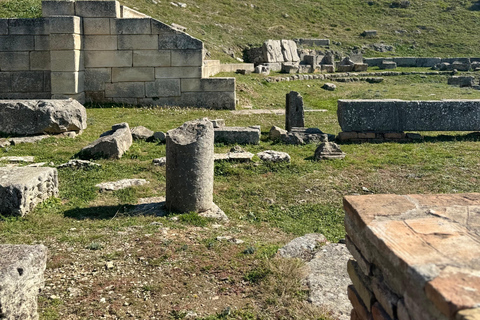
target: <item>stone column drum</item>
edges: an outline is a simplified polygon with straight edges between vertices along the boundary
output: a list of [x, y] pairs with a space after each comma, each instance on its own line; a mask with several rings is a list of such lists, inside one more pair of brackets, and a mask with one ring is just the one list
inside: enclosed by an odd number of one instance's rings
[[291, 131], [292, 127], [304, 127], [304, 111], [303, 98], [298, 92], [292, 91], [286, 95], [286, 101], [285, 124], [285, 128], [287, 131]]
[[168, 131], [166, 142], [166, 206], [168, 210], [179, 212], [201, 212], [209, 210], [213, 208], [214, 152], [214, 131], [212, 123], [206, 119], [190, 121], [175, 129]]

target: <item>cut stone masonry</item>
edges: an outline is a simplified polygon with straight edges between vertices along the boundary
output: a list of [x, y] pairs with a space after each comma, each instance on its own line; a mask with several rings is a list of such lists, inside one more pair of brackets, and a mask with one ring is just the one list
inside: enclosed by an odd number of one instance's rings
[[161, 105], [202, 107], [216, 109], [235, 109], [235, 78], [202, 78], [204, 49], [201, 41], [177, 29], [136, 11], [121, 5], [116, 1], [42, 1], [43, 18], [33, 19], [0, 19], [0, 25], [6, 25], [0, 32], [0, 99], [48, 99], [73, 98], [81, 102], [108, 102], [138, 105]]

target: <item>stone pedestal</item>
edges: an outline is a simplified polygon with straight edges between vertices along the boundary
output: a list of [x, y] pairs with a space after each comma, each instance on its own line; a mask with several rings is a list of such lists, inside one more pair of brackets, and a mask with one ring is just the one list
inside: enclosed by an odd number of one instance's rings
[[285, 130], [290, 131], [292, 127], [304, 127], [304, 117], [303, 98], [298, 92], [292, 91], [286, 95], [286, 110], [285, 117], [286, 115]]
[[47, 248], [42, 245], [10, 245], [2, 244], [0, 247], [0, 319], [11, 319], [34, 320], [38, 319], [37, 306], [37, 298], [39, 291], [44, 286], [44, 272], [46, 267], [47, 253]]
[[168, 210], [179, 212], [201, 212], [211, 210], [213, 206], [214, 155], [214, 131], [212, 123], [207, 119], [187, 122], [178, 128], [168, 131], [166, 142], [166, 206]]

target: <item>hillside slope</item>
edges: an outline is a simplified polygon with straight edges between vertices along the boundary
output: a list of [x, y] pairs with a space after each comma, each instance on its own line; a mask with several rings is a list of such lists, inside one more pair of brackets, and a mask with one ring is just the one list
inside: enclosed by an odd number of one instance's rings
[[[363, 48], [366, 56], [467, 56], [480, 55], [480, 34], [478, 30], [480, 19], [480, 6], [478, 2], [469, 0], [419, 0], [415, 1], [393, 0], [296, 0], [180, 0], [188, 5], [184, 8], [172, 5], [169, 0], [121, 0], [120, 2], [167, 23], [175, 22], [186, 27], [188, 33], [203, 40], [212, 57], [227, 61], [231, 59], [226, 53], [234, 53], [238, 57], [242, 56], [242, 49], [251, 45], [258, 45], [267, 39], [294, 38], [328, 38], [332, 40], [332, 49], [348, 52], [353, 48]], [[6, 17], [39, 15], [40, 0], [2, 0], [0, 4], [0, 16]], [[394, 51], [381, 53], [373, 50], [370, 45], [376, 43], [383, 43], [394, 47]], [[367, 39], [360, 36], [363, 30], [378, 29], [378, 37]]]

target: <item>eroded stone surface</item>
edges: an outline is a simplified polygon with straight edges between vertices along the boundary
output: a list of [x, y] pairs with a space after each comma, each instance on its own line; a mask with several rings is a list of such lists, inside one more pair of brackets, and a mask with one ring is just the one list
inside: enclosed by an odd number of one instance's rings
[[125, 152], [129, 149], [132, 143], [132, 137], [128, 123], [120, 123], [112, 126], [112, 130], [106, 132], [101, 135], [101, 137], [82, 149], [80, 153], [82, 158], [113, 158], [120, 159]]
[[324, 235], [315, 233], [307, 234], [303, 236], [294, 239], [283, 247], [278, 250], [278, 254], [283, 257], [290, 258], [300, 258], [307, 261], [310, 261], [316, 251], [318, 251], [321, 246], [325, 244], [327, 240]]
[[272, 150], [268, 150], [261, 152], [257, 153], [257, 155], [261, 160], [269, 162], [290, 162], [291, 159], [289, 154], [285, 152], [276, 151]]
[[347, 155], [343, 152], [341, 150], [337, 144], [332, 142], [323, 142], [316, 148], [314, 156], [315, 160], [334, 159], [342, 159]]
[[222, 127], [214, 129], [215, 142], [230, 144], [259, 144], [261, 133], [260, 129], [257, 127]]
[[37, 205], [50, 197], [58, 195], [58, 180], [57, 169], [53, 168], [17, 167], [0, 167], [0, 214], [7, 215], [16, 215], [23, 216], [31, 211]]
[[0, 317], [3, 319], [11, 319], [34, 320], [38, 319], [37, 304], [37, 297], [41, 288], [44, 286], [44, 272], [46, 267], [47, 253], [47, 248], [42, 245], [18, 245], [0, 244]]
[[153, 137], [153, 136], [155, 132], [143, 126], [138, 126], [131, 129], [132, 138], [135, 140], [147, 140]]
[[136, 186], [140, 186], [148, 183], [150, 182], [144, 179], [123, 179], [118, 181], [112, 182], [106, 182], [95, 185], [96, 187], [100, 188], [100, 191], [111, 191], [123, 189], [130, 187]]
[[61, 164], [57, 167], [60, 168], [64, 168], [85, 169], [90, 168], [101, 167], [101, 164], [98, 164], [87, 160], [73, 159], [74, 160], [70, 160], [66, 163]]

